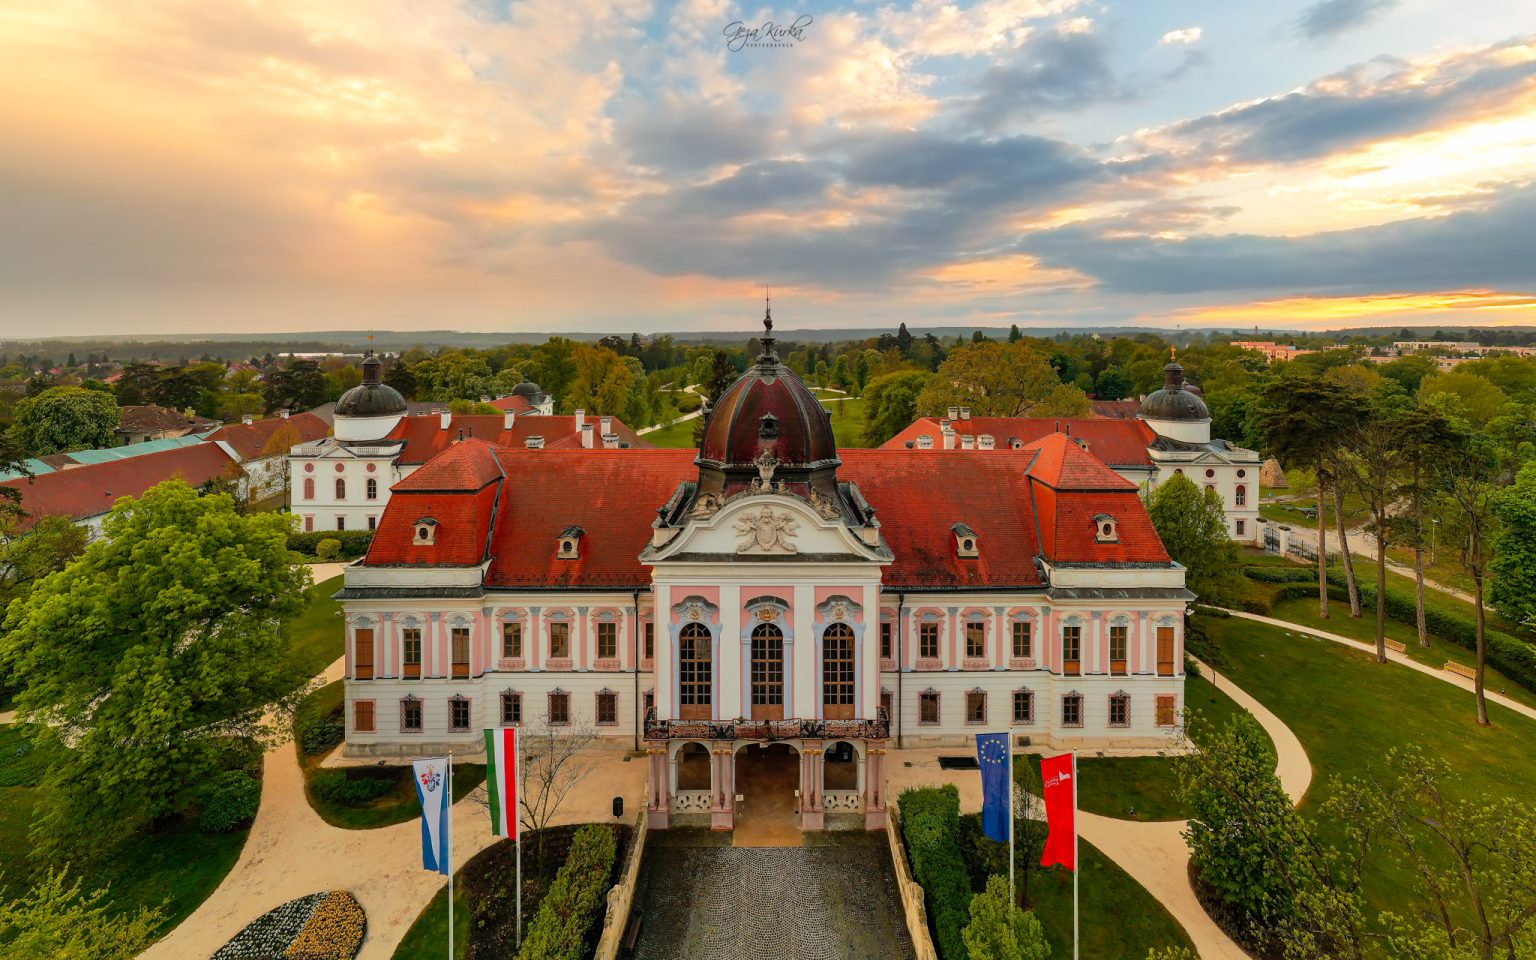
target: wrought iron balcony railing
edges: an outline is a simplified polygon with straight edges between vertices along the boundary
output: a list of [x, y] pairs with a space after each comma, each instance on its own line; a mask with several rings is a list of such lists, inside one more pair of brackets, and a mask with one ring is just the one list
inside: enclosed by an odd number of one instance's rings
[[732, 740], [741, 739], [771, 741], [799, 738], [818, 739], [889, 739], [890, 723], [886, 711], [880, 708], [876, 719], [821, 720], [815, 719], [759, 720], [739, 718], [730, 721], [657, 719], [654, 707], [647, 711], [644, 723], [644, 738], [649, 741], [661, 741], [681, 739], [698, 740]]

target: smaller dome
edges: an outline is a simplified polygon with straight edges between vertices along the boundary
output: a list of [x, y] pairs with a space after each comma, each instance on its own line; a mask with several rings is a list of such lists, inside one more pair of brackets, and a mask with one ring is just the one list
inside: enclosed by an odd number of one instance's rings
[[337, 402], [334, 412], [336, 416], [349, 417], [380, 417], [402, 415], [407, 412], [406, 402], [399, 392], [382, 382], [382, 362], [370, 351], [363, 361], [363, 380], [361, 384], [344, 392]]
[[1204, 397], [1203, 389], [1196, 384], [1195, 383], [1186, 381], [1184, 385], [1185, 390], [1202, 398]]
[[1164, 367], [1165, 381], [1163, 388], [1147, 396], [1141, 404], [1140, 415], [1143, 419], [1165, 421], [1210, 421], [1210, 414], [1200, 394], [1187, 388], [1182, 367], [1175, 360]]
[[512, 391], [512, 395], [528, 398], [540, 397], [543, 396], [543, 392], [539, 385], [531, 381], [523, 381], [515, 386]]

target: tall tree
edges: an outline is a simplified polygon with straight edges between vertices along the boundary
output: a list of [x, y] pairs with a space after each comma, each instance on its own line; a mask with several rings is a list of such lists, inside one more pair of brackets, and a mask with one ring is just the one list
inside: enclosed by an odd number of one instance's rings
[[39, 581], [27, 596], [10, 604], [0, 639], [0, 665], [19, 683], [18, 714], [62, 748], [52, 752], [31, 834], [44, 854], [96, 852], [173, 814], [215, 770], [228, 737], [265, 733], [264, 714], [270, 705], [289, 706], [302, 678], [289, 654], [285, 618], [301, 609], [309, 575], [286, 547], [292, 519], [276, 512], [241, 516], [228, 496], [200, 497], [182, 481], [166, 481], [139, 498], [122, 498], [104, 521], [103, 535], [63, 570]]
[[865, 442], [872, 447], [880, 446], [909, 425], [917, 418], [917, 402], [919, 396], [933, 375], [925, 371], [905, 370], [874, 377], [865, 388], [864, 397], [866, 418], [865, 429]]
[[1373, 533], [1376, 540], [1376, 588], [1375, 607], [1377, 660], [1382, 663], [1387, 663], [1385, 640], [1387, 551], [1401, 525], [1393, 522], [1391, 511], [1399, 502], [1404, 492], [1409, 457], [1402, 418], [1397, 411], [1378, 404], [1367, 409], [1363, 418], [1343, 435], [1336, 461], [1342, 483], [1360, 497], [1371, 513]]
[[1500, 614], [1511, 621], [1526, 623], [1536, 622], [1536, 461], [1525, 463], [1511, 485], [1500, 492], [1496, 503], [1501, 529], [1495, 541], [1490, 571], [1493, 575], [1490, 592], [1491, 603]]
[[50, 574], [62, 569], [84, 551], [88, 538], [88, 531], [65, 516], [47, 516], [40, 518], [27, 532], [12, 531], [0, 540], [0, 604], [25, 593], [35, 583]]
[[268, 410], [288, 409], [298, 411], [308, 410], [326, 402], [328, 384], [325, 375], [313, 359], [294, 359], [286, 367], [276, 368], [267, 374], [264, 392]]
[[970, 921], [961, 932], [970, 960], [1047, 960], [1052, 951], [1040, 922], [1032, 912], [1024, 910], [1009, 901], [1009, 880], [1001, 875], [988, 876], [985, 890], [972, 898], [969, 913]]
[[114, 446], [115, 431], [121, 420], [121, 411], [113, 395], [81, 388], [65, 386], [52, 388], [34, 397], [24, 398], [15, 405], [15, 421], [10, 429], [15, 443], [35, 456]]
[[1048, 362], [1023, 341], [1012, 344], [985, 342], [957, 347], [942, 364], [919, 398], [917, 411], [923, 415], [942, 415], [949, 406], [968, 406], [978, 416], [1024, 417], [1037, 416], [1081, 416], [1087, 413], [1090, 405], [1083, 391], [1061, 380]]
[[1399, 424], [1402, 433], [1403, 453], [1408, 465], [1407, 494], [1409, 498], [1410, 514], [1405, 535], [1413, 550], [1414, 558], [1417, 636], [1420, 647], [1430, 646], [1425, 609], [1424, 554], [1425, 532], [1425, 502], [1433, 472], [1429, 467], [1439, 450], [1453, 441], [1451, 425], [1440, 412], [1425, 404], [1419, 404], [1400, 413]]
[[1150, 518], [1170, 556], [1185, 567], [1187, 586], [1206, 603], [1220, 605], [1230, 602], [1237, 593], [1238, 563], [1236, 548], [1227, 532], [1227, 523], [1220, 497], [1213, 489], [1201, 489], [1183, 474], [1175, 474], [1153, 491], [1148, 506]]

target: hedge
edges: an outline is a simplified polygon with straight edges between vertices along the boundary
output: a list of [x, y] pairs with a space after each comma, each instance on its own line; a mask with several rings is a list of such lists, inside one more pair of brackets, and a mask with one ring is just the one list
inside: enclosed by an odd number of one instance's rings
[[294, 713], [293, 725], [294, 735], [300, 750], [306, 755], [313, 756], [326, 753], [343, 741], [345, 732], [343, 708], [340, 702], [325, 710], [325, 699], [319, 695], [326, 688], [321, 688], [304, 699]]
[[373, 531], [363, 530], [337, 530], [331, 531], [289, 532], [287, 545], [288, 549], [312, 558], [317, 557], [320, 543], [326, 540], [340, 541], [340, 557], [344, 559], [356, 559], [362, 557], [367, 551], [373, 535]]
[[395, 768], [391, 768], [389, 776], [367, 775], [372, 772], [365, 768], [364, 775], [352, 775], [351, 771], [340, 769], [324, 769], [316, 773], [310, 780], [310, 787], [318, 798], [327, 802], [346, 805], [362, 805], [390, 793], [400, 781]]
[[962, 931], [969, 921], [969, 906], [972, 896], [969, 872], [960, 847], [958, 790], [952, 783], [941, 787], [910, 788], [902, 793], [898, 801], [906, 846], [914, 878], [925, 890], [928, 915], [935, 937], [935, 944], [941, 960], [967, 960], [969, 953], [962, 937]]
[[617, 855], [617, 845], [614, 832], [603, 825], [589, 824], [577, 831], [567, 858], [554, 880], [530, 926], [518, 956], [522, 960], [581, 960], [591, 952], [588, 940], [595, 923], [604, 915], [604, 901]]
[[1243, 569], [1243, 573], [1248, 579], [1268, 583], [1283, 583], [1316, 582], [1316, 568], [1305, 568], [1281, 566], [1248, 566]]
[[220, 774], [207, 789], [202, 799], [202, 805], [198, 825], [201, 832], [214, 834], [230, 832], [250, 822], [257, 813], [260, 801], [261, 783], [240, 770], [231, 770]]

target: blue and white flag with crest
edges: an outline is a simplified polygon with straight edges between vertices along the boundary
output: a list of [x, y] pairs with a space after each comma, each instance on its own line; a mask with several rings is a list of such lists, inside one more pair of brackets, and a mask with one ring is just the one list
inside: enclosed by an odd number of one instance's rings
[[451, 823], [450, 818], [451, 800], [448, 796], [448, 759], [444, 757], [413, 760], [413, 773], [417, 791], [422, 807], [423, 869], [448, 875], [450, 868], [449, 860]]

